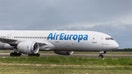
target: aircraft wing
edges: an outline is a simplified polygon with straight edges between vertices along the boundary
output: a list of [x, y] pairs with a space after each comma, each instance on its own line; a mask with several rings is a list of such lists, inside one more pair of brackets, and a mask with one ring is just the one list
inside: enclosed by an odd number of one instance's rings
[[4, 43], [13, 44], [11, 43], [16, 43], [18, 41], [14, 39], [2, 38], [0, 38], [0, 42]]
[[[20, 43], [19, 43], [24, 42], [24, 41], [21, 40], [16, 40], [16, 39], [9, 39], [9, 38], [0, 38], [0, 42], [2, 42], [2, 43], [7, 43], [10, 44], [11, 46], [15, 46]], [[39, 44], [40, 49], [43, 49], [43, 50], [50, 50], [52, 46], [53, 47], [53, 45], [50, 42], [47, 41], [44, 41], [44, 42], [37, 42], [35, 41], [36, 43]], [[28, 40], [27, 41], [28, 42]], [[26, 41], [25, 41], [26, 42]], [[34, 41], [33, 42], [34, 42]]]
[[[0, 42], [5, 43], [7, 43], [12, 45], [17, 44], [20, 42], [23, 42], [20, 40], [18, 40], [6, 38], [0, 38]], [[45, 43], [39, 42], [35, 42], [39, 44], [39, 46], [43, 46], [47, 44]]]

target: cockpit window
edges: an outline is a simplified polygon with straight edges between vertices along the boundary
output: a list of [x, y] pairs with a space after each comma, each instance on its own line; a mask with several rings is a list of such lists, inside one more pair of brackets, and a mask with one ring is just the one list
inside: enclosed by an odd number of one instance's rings
[[112, 38], [105, 38], [105, 40], [115, 40]]

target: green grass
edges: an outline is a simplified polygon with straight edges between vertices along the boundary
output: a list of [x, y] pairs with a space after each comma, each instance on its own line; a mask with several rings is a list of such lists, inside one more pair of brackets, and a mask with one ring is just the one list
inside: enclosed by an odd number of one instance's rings
[[42, 57], [8, 57], [0, 58], [0, 74], [132, 74], [132, 58], [106, 58], [100, 59], [102, 58], [97, 58], [79, 57], [61, 56], [46, 56]]
[[68, 65], [66, 64], [71, 65], [69, 64], [74, 65], [127, 65], [132, 66], [132, 58], [102, 58], [104, 59], [100, 58], [95, 58], [81, 57], [77, 57], [63, 56], [46, 56], [44, 57], [8, 57], [0, 58], [0, 62], [7, 63], [20, 63], [35, 64], [55, 64], [66, 65], [64, 64]]

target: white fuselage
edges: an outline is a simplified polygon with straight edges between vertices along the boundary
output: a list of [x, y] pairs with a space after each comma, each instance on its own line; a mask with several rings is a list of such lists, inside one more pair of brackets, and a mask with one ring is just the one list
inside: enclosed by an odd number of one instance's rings
[[[96, 50], [110, 50], [117, 49], [119, 47], [118, 43], [114, 40], [113, 40], [111, 36], [100, 32], [90, 31], [51, 31], [53, 30], [49, 31], [45, 31], [31, 30], [32, 31], [28, 30], [0, 30], [0, 38], [13, 39], [13, 40], [24, 41], [32, 41], [44, 44], [46, 44], [45, 46], [41, 46], [40, 49], [41, 50], [66, 50], [79, 51]], [[1, 47], [6, 48], [6, 47], [9, 48], [7, 44], [7, 47], [6, 45], [4, 46], [0, 45]]]

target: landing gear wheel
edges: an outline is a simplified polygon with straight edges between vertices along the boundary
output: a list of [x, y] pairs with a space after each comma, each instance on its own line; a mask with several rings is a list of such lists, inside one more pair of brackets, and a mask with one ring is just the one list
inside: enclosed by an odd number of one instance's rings
[[104, 57], [103, 54], [99, 54], [99, 56], [97, 57], [103, 58]]
[[99, 56], [97, 57], [104, 58], [104, 55], [102, 55], [106, 53], [106, 51], [100, 51], [99, 54]]
[[10, 56], [21, 56], [21, 53], [13, 52], [12, 53], [11, 51]]
[[34, 56], [39, 57], [41, 55], [38, 53], [36, 54], [28, 54], [28, 56]]

